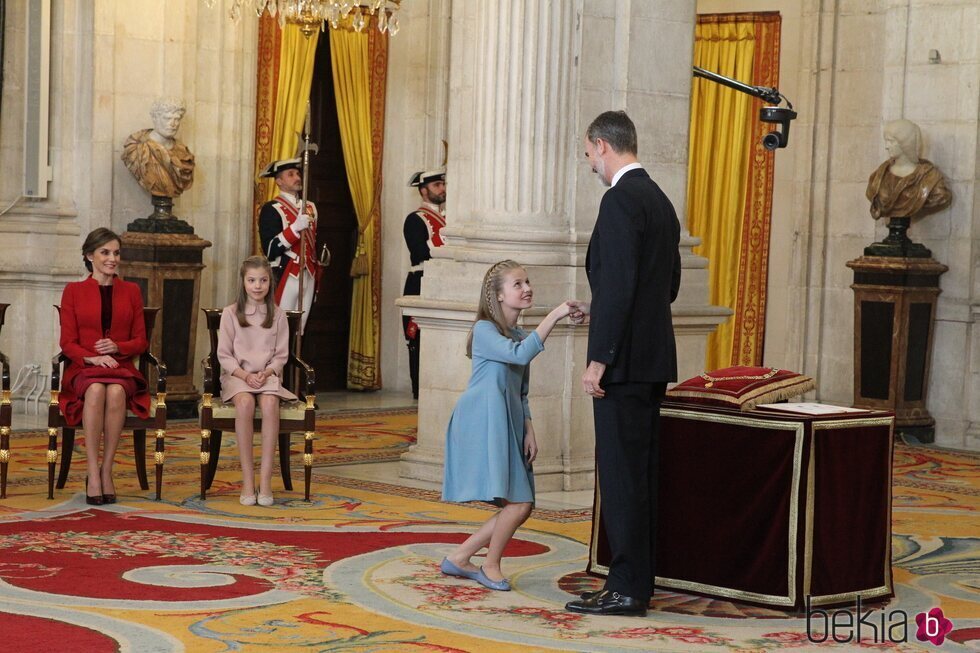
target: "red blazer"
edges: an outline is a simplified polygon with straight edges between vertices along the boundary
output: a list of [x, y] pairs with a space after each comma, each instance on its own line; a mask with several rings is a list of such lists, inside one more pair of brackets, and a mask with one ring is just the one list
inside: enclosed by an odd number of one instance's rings
[[[61, 350], [71, 360], [65, 367], [59, 400], [62, 413], [68, 423], [74, 425], [80, 422], [84, 398], [74, 395], [73, 380], [83, 368], [89, 366], [83, 358], [98, 356], [94, 343], [104, 337], [101, 325], [101, 295], [98, 284], [91, 276], [85, 280], [67, 284], [63, 292], [60, 313], [61, 336], [60, 341]], [[148, 418], [150, 399], [145, 380], [134, 365], [133, 358], [147, 350], [148, 343], [146, 338], [141, 291], [137, 285], [117, 278], [113, 282], [112, 317], [108, 337], [118, 345], [119, 352], [113, 355], [120, 363], [119, 372], [133, 376], [137, 383], [137, 393], [128, 399], [128, 408], [142, 418]]]

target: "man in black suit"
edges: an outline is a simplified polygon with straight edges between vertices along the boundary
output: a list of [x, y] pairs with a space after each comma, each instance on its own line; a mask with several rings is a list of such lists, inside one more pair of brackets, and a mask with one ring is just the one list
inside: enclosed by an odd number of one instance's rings
[[602, 515], [611, 552], [610, 570], [603, 591], [584, 593], [581, 599], [566, 604], [569, 611], [592, 614], [645, 615], [653, 589], [657, 517], [657, 488], [659, 413], [667, 382], [676, 380], [676, 353], [670, 304], [676, 297], [680, 285], [679, 223], [671, 202], [637, 161], [636, 129], [624, 111], [601, 113], [586, 130], [586, 156], [608, 190], [602, 198], [585, 263], [592, 295], [591, 303], [575, 302], [572, 321], [589, 322], [588, 365], [582, 379], [584, 391], [593, 398], [597, 469]]
[[[403, 228], [404, 239], [408, 248], [411, 267], [405, 281], [403, 292], [405, 296], [420, 295], [424, 263], [431, 259], [431, 249], [444, 245], [439, 231], [447, 224], [443, 211], [446, 200], [446, 185], [445, 172], [440, 170], [426, 172], [422, 171], [413, 173], [408, 185], [417, 188], [421, 199], [421, 206], [406, 217]], [[418, 400], [419, 390], [420, 352], [420, 329], [411, 316], [402, 315], [403, 329], [409, 353], [409, 368], [413, 397]]]

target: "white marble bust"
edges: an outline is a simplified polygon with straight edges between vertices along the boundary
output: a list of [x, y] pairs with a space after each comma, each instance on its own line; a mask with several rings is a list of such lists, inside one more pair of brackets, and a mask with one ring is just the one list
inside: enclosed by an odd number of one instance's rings
[[186, 110], [182, 101], [174, 98], [160, 98], [153, 103], [150, 110], [153, 128], [140, 130], [128, 136], [123, 146], [122, 160], [144, 189], [154, 196], [175, 198], [193, 185], [194, 156], [187, 147], [175, 137]]

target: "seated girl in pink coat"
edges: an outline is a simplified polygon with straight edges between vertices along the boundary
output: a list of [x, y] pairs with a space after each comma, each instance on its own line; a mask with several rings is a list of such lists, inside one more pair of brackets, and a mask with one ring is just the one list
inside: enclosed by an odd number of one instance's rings
[[[224, 308], [220, 323], [217, 354], [222, 369], [221, 382], [221, 399], [235, 404], [236, 412], [236, 436], [243, 476], [240, 504], [247, 506], [255, 505], [270, 506], [274, 503], [271, 486], [275, 451], [279, 429], [279, 400], [295, 400], [296, 396], [282, 386], [283, 368], [288, 359], [289, 330], [285, 314], [275, 303], [271, 292], [272, 274], [269, 262], [262, 256], [251, 256], [243, 262], [240, 270], [241, 284], [237, 302]], [[254, 433], [253, 421], [256, 397], [262, 413], [261, 431], [262, 435], [259, 492], [257, 498], [255, 493], [252, 449]]]

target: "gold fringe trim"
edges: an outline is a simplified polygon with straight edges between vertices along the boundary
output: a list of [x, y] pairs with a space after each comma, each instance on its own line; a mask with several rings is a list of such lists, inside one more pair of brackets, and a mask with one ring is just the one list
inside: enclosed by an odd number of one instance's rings
[[775, 402], [798, 396], [815, 388], [815, 381], [809, 377], [795, 377], [779, 382], [771, 383], [738, 397], [727, 396], [723, 394], [697, 390], [682, 390], [675, 388], [670, 390], [665, 394], [672, 398], [688, 398], [707, 399], [714, 402], [728, 404], [743, 410], [751, 410], [758, 404]]

